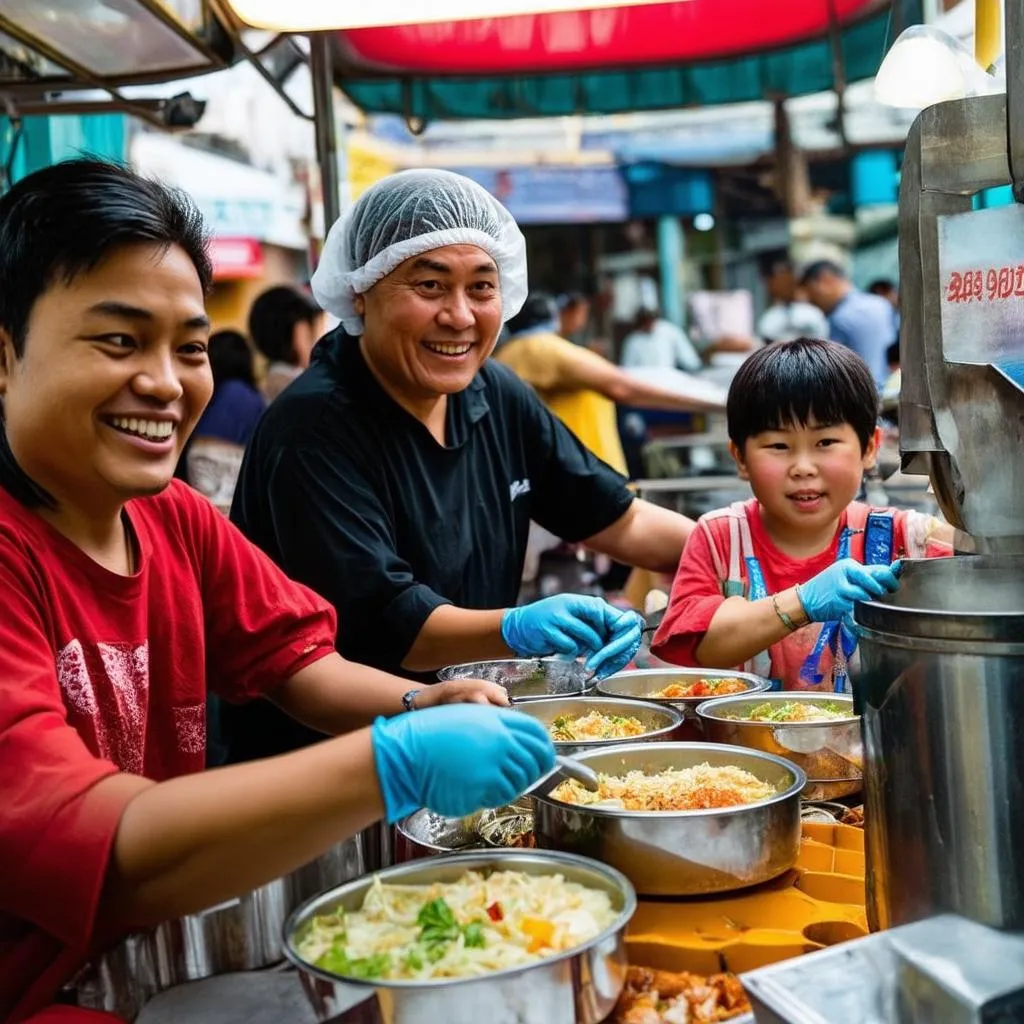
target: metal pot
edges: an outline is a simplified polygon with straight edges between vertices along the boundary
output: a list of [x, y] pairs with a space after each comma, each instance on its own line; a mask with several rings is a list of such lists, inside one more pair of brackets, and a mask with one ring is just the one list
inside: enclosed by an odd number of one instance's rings
[[[863, 750], [860, 718], [855, 714], [853, 700], [849, 695], [786, 692], [749, 697], [742, 695], [709, 699], [697, 707], [706, 740], [747, 747], [784, 757], [804, 769], [808, 782], [802, 797], [806, 800], [827, 801], [859, 793], [863, 782]], [[742, 720], [728, 716], [740, 715], [759, 704], [770, 703], [782, 704], [791, 701], [810, 704], [841, 704], [849, 708], [849, 718], [825, 722], [774, 723]]]
[[165, 922], [150, 931], [132, 934], [94, 960], [74, 983], [74, 996], [79, 1006], [113, 1013], [132, 1021], [148, 1001], [161, 992], [185, 983], [234, 972], [263, 968], [283, 960], [282, 931], [285, 921], [296, 907], [323, 890], [364, 874], [366, 869], [360, 838], [354, 836], [298, 870], [233, 900], [184, 917]]
[[481, 833], [481, 827], [485, 827], [487, 823], [511, 815], [533, 815], [533, 802], [525, 798], [512, 805], [494, 810], [482, 810], [462, 818], [448, 818], [425, 809], [417, 811], [398, 822], [396, 828], [395, 859], [400, 864], [425, 857], [460, 851], [487, 849], [491, 847]]
[[456, 679], [482, 679], [502, 685], [512, 698], [525, 699], [582, 694], [593, 688], [593, 680], [581, 661], [551, 658], [495, 660], [455, 665], [441, 669], [437, 674], [441, 681]]
[[446, 1024], [507, 1024], [542, 1021], [546, 1024], [600, 1024], [612, 1011], [624, 984], [627, 960], [623, 933], [636, 908], [636, 894], [626, 878], [615, 870], [580, 857], [548, 852], [512, 850], [458, 853], [391, 868], [374, 876], [387, 884], [421, 884], [455, 881], [468, 870], [487, 871], [509, 870], [534, 875], [562, 874], [566, 879], [608, 892], [619, 915], [609, 929], [577, 948], [530, 965], [473, 978], [425, 982], [394, 981], [354, 982], [341, 979], [302, 960], [295, 945], [312, 918], [342, 906], [351, 911], [360, 907], [375, 877], [364, 878], [328, 892], [304, 905], [290, 917], [285, 930], [285, 953], [296, 966], [319, 1021], [349, 1021], [348, 1015], [337, 1015], [352, 1004], [353, 991], [364, 990], [367, 1002], [355, 1009], [353, 1019], [391, 1024], [425, 1024], [442, 1021]]
[[736, 678], [748, 684], [750, 693], [768, 691], [772, 682], [759, 676], [747, 673], [697, 668], [668, 667], [621, 672], [597, 683], [597, 692], [603, 696], [633, 698], [675, 708], [683, 712], [686, 720], [683, 734], [678, 738], [700, 741], [704, 738], [701, 729], [701, 724], [695, 713], [696, 707], [709, 698], [705, 697], [696, 697], [676, 699], [650, 696], [675, 681], [686, 683], [695, 682], [701, 679]]
[[861, 629], [861, 674], [856, 687], [864, 725], [868, 914], [872, 928], [888, 928], [951, 911], [992, 927], [1024, 932], [1024, 743], [1024, 556], [1006, 556], [907, 561], [898, 592], [875, 603], [856, 605], [855, 614]]
[[579, 716], [595, 711], [610, 715], [627, 716], [637, 719], [647, 731], [642, 736], [614, 739], [599, 739], [568, 742], [554, 742], [558, 754], [573, 756], [579, 752], [619, 745], [623, 743], [669, 741], [677, 739], [685, 716], [675, 708], [655, 702], [601, 697], [569, 697], [531, 700], [519, 706], [518, 710], [536, 719], [549, 729], [555, 719], [564, 714]]
[[802, 769], [781, 758], [744, 748], [701, 743], [651, 743], [623, 745], [577, 755], [577, 759], [601, 773], [617, 776], [636, 769], [651, 774], [703, 764], [737, 766], [776, 786], [777, 795], [759, 803], [711, 810], [668, 812], [640, 812], [566, 804], [548, 795], [535, 797], [535, 832], [538, 847], [572, 852], [598, 859], [623, 871], [642, 895], [699, 895], [740, 889], [774, 878], [792, 867], [798, 855], [800, 839], [800, 793], [807, 781]]

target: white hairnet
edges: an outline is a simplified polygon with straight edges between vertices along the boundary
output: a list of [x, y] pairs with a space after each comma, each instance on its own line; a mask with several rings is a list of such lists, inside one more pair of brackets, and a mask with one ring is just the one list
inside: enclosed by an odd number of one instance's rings
[[494, 259], [499, 272], [503, 321], [518, 313], [528, 293], [525, 239], [509, 212], [481, 186], [464, 176], [435, 168], [397, 172], [373, 184], [330, 229], [319, 264], [311, 280], [313, 294], [324, 309], [339, 318], [347, 334], [361, 335], [364, 325], [354, 306], [354, 297], [367, 291], [405, 260], [447, 245], [468, 244], [478, 246]]

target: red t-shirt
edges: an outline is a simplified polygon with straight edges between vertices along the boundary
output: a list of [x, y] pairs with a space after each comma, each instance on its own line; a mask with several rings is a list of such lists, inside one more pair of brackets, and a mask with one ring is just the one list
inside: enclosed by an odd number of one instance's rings
[[[841, 537], [848, 523], [855, 532], [850, 554], [862, 561], [862, 525], [871, 509], [855, 502], [842, 514], [830, 546], [810, 558], [796, 559], [777, 548], [763, 525], [757, 499], [706, 514], [700, 520], [685, 547], [673, 584], [668, 607], [652, 644], [652, 653], [660, 659], [679, 665], [699, 667], [696, 652], [722, 602], [726, 600], [725, 585], [730, 573], [730, 555], [733, 549], [729, 518], [743, 517], [748, 528], [752, 555], [757, 559], [763, 575], [767, 594], [772, 595], [807, 581], [836, 562]], [[822, 627], [814, 622], [784, 637], [759, 659], [762, 664], [739, 666], [781, 680], [784, 689], [823, 689], [832, 692], [835, 667], [830, 650], [825, 650], [816, 666], [824, 678], [816, 685], [801, 677], [801, 670], [818, 639]], [[946, 556], [952, 553], [951, 546], [932, 536], [941, 523], [933, 517], [909, 510], [886, 510], [892, 516], [892, 559]], [[748, 584], [742, 553], [738, 552], [739, 579], [746, 597]]]
[[118, 770], [160, 781], [205, 768], [207, 679], [210, 690], [234, 702], [259, 696], [335, 649], [336, 623], [333, 609], [311, 591], [291, 581], [204, 498], [176, 480], [161, 495], [128, 502], [126, 512], [138, 541], [138, 571], [129, 578], [107, 571], [0, 487], [0, 816], [0, 1021], [19, 1021], [48, 1004], [105, 937], [108, 942], [131, 923], [98, 920], [98, 902], [124, 801], [97, 798], [93, 786]]

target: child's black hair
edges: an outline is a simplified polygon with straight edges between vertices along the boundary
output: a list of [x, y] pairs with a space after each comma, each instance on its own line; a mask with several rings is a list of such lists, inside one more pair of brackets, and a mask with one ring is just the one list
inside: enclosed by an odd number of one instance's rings
[[730, 439], [742, 453], [747, 439], [763, 432], [812, 422], [821, 426], [850, 424], [865, 451], [877, 426], [878, 394], [873, 377], [865, 362], [851, 350], [837, 343], [807, 338], [799, 338], [792, 341], [772, 344], [752, 355], [739, 368], [729, 390], [727, 405], [728, 432]]
[[[87, 157], [59, 163], [26, 176], [0, 198], [0, 327], [8, 333], [17, 359], [23, 354], [31, 311], [39, 297], [57, 281], [69, 282], [96, 267], [117, 247], [135, 243], [151, 243], [167, 247], [179, 245], [192, 260], [204, 291], [213, 279], [206, 234], [200, 210], [186, 194], [146, 178], [121, 165]], [[8, 444], [0, 402], [0, 485], [28, 507], [55, 507], [55, 500], [20, 468]]]

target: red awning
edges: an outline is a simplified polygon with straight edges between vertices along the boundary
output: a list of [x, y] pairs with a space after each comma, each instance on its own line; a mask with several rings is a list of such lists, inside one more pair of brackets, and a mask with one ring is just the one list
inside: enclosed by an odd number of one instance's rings
[[680, 0], [676, 2], [572, 12], [357, 30], [337, 33], [345, 75], [378, 72], [403, 75], [501, 75], [642, 67], [650, 65], [687, 64], [762, 52], [828, 35], [830, 10], [834, 10], [839, 25], [847, 25], [887, 6], [887, 0]]

